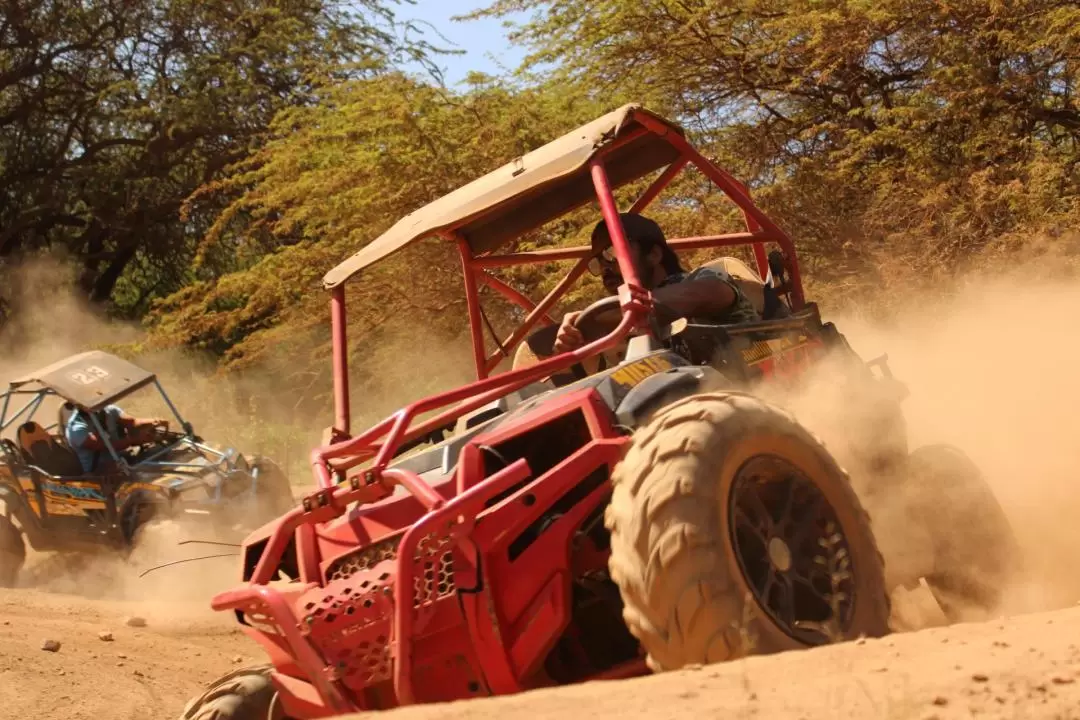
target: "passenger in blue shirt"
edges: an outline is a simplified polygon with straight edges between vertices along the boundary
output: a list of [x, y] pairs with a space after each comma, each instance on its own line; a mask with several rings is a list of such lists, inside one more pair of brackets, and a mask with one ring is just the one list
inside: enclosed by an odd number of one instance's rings
[[[106, 474], [117, 469], [116, 464], [85, 412], [78, 410], [71, 414], [64, 429], [66, 441], [79, 458], [83, 471], [87, 473]], [[168, 430], [168, 421], [159, 419], [139, 419], [128, 415], [116, 405], [108, 405], [97, 413], [100, 424], [104, 427], [113, 448], [118, 451], [153, 441], [153, 429], [160, 426]]]

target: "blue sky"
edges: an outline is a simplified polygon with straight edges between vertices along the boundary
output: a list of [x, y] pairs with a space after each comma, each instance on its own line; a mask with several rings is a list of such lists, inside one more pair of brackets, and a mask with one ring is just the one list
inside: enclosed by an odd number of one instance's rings
[[498, 18], [455, 22], [450, 18], [487, 6], [485, 0], [416, 0], [414, 5], [403, 3], [393, 8], [400, 20], [414, 19], [427, 21], [440, 32], [446, 41], [435, 35], [429, 30], [425, 33], [433, 44], [467, 51], [466, 55], [440, 56], [436, 60], [443, 69], [447, 84], [451, 86], [462, 80], [470, 70], [478, 70], [495, 75], [503, 73], [502, 64], [508, 72], [514, 70], [524, 57], [524, 49], [511, 47], [502, 26], [503, 20]]

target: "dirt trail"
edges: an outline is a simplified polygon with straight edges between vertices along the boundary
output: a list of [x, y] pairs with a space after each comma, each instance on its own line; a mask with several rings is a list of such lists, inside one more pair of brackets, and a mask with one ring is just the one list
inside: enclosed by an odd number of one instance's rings
[[[79, 596], [18, 589], [0, 591], [0, 718], [6, 720], [154, 720], [178, 717], [188, 699], [200, 692], [204, 684], [235, 667], [234, 659], [244, 663], [261, 661], [257, 647], [241, 634], [228, 616], [213, 614], [204, 603], [159, 604], [150, 609], [145, 603], [110, 600], [89, 600]], [[146, 627], [129, 627], [124, 620], [131, 615], [146, 619]], [[56, 653], [41, 649], [45, 639], [61, 643]], [[112, 633], [112, 642], [98, 638], [101, 632]]]
[[[128, 560], [111, 553], [70, 557], [30, 552], [18, 589], [0, 590], [0, 720], [127, 720], [177, 719], [185, 704], [215, 678], [242, 664], [264, 662], [262, 651], [240, 631], [233, 616], [212, 611], [209, 598], [235, 583], [237, 559], [216, 546], [176, 544], [192, 537], [214, 540], [226, 539], [203, 530], [164, 522], [143, 537], [146, 542]], [[164, 567], [142, 574], [166, 563], [218, 554], [222, 557]], [[52, 652], [42, 649], [46, 639], [60, 643], [59, 651]], [[142, 627], [126, 624], [131, 617], [146, 621]], [[111, 641], [100, 638], [99, 633], [111, 633]]]
[[[882, 639], [770, 656], [639, 679], [531, 692], [519, 696], [405, 709], [388, 713], [393, 720], [472, 720], [499, 719], [560, 720], [577, 715], [599, 720], [658, 719], [693, 717], [772, 718], [886, 718], [898, 720], [940, 718], [1080, 718], [1080, 607], [895, 635]], [[198, 602], [148, 607], [143, 603], [99, 600], [21, 589], [0, 592], [0, 717], [4, 720], [176, 720], [186, 701], [216, 676], [242, 663], [261, 662], [261, 655], [226, 615], [215, 615]], [[146, 628], [127, 627], [123, 620], [134, 613], [147, 619]], [[62, 643], [56, 653], [41, 650], [45, 638]], [[111, 643], [98, 639], [102, 630], [114, 634]]]
[[871, 718], [902, 720], [969, 718], [1080, 718], [1080, 608], [980, 624], [966, 624], [799, 652], [787, 653], [637, 679], [531, 692], [520, 696], [393, 711], [387, 720], [478, 720], [516, 718], [559, 720], [576, 716], [599, 720], [665, 720], [679, 718], [768, 718], [773, 720]]

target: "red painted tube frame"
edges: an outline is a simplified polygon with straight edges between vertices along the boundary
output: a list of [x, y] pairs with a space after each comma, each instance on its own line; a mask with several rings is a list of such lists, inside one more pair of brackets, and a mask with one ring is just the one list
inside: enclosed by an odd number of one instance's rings
[[415, 703], [412, 683], [412, 665], [411, 648], [414, 613], [414, 556], [420, 540], [434, 527], [455, 516], [466, 518], [465, 527], [470, 527], [488, 499], [528, 477], [530, 470], [525, 459], [520, 459], [487, 478], [485, 482], [472, 487], [440, 507], [434, 508], [405, 533], [398, 545], [396, 581], [398, 591], [394, 593], [394, 616], [392, 646], [394, 659], [394, 685], [399, 707]]
[[[636, 119], [645, 127], [662, 136], [722, 190], [743, 212], [749, 232], [755, 233], [759, 230], [764, 230], [768, 237], [779, 244], [790, 261], [793, 309], [801, 309], [805, 304], [805, 300], [794, 242], [753, 203], [745, 186], [725, 171], [713, 164], [691, 145], [685, 137], [667, 131], [667, 127], [644, 114]], [[767, 271], [767, 260], [762, 246], [755, 244], [755, 255], [759, 265], [759, 272], [764, 276]]]
[[[265, 585], [250, 585], [221, 593], [213, 598], [211, 605], [215, 611], [238, 609], [257, 601], [264, 605], [285, 638], [300, 664], [312, 669], [323, 669], [327, 664], [317, 650], [299, 630], [300, 623], [281, 592]], [[335, 714], [346, 713], [357, 709], [347, 698], [339, 682], [321, 672], [312, 672], [310, 678], [321, 698]]]
[[[520, 292], [498, 278], [485, 271], [482, 271], [474, 274], [478, 281], [498, 292], [510, 301], [530, 312], [536, 309], [536, 303]], [[551, 324], [555, 322], [547, 312], [541, 313], [541, 318]]]
[[666, 188], [690, 161], [684, 154], [669, 165], [665, 170], [633, 204], [629, 212], [640, 213]]
[[591, 248], [584, 246], [571, 248], [552, 248], [530, 251], [524, 251], [494, 255], [477, 257], [472, 262], [476, 267], [489, 268], [503, 267], [541, 262], [551, 262], [580, 259], [589, 256]]
[[637, 275], [637, 271], [630, 254], [629, 245], [619, 217], [619, 212], [612, 194], [606, 173], [601, 160], [597, 159], [590, 162], [590, 170], [594, 184], [596, 188], [602, 216], [605, 222], [618, 262], [624, 283], [632, 288], [641, 288], [641, 282]]
[[[587, 256], [581, 259], [559, 282], [526, 317], [522, 322], [503, 342], [503, 347], [512, 347], [522, 340], [537, 323], [543, 314], [547, 312], [566, 292], [569, 287], [587, 270]], [[489, 359], [489, 371], [494, 368], [498, 361], [498, 354], [493, 354]]]
[[335, 288], [331, 295], [331, 311], [333, 367], [334, 380], [335, 430], [342, 435], [349, 435], [351, 418], [349, 392], [348, 363], [348, 346], [346, 340], [346, 325], [345, 288], [344, 284]]
[[[513, 253], [475, 258], [473, 262], [476, 267], [499, 267], [546, 262], [576, 260], [591, 257], [591, 246], [579, 246], [570, 248], [559, 248]], [[742, 232], [680, 238], [668, 238], [668, 244], [676, 251], [683, 251], [713, 247], [732, 246], [769, 242], [782, 242], [779, 238], [763, 230], [755, 232]]]
[[[282, 593], [264, 584], [270, 579], [262, 568], [269, 559], [271, 568], [281, 560], [272, 538], [249, 586], [218, 593], [210, 604], [215, 611], [239, 609], [259, 601], [278, 627], [322, 699], [335, 714], [363, 710], [349, 701], [339, 682], [322, 671], [329, 665], [299, 629], [299, 622]], [[520, 459], [447, 502], [412, 472], [391, 468], [384, 474], [404, 486], [421, 500], [429, 512], [405, 533], [398, 546], [396, 582], [398, 588], [412, 589], [414, 585], [413, 560], [419, 542], [430, 528], [452, 517], [466, 517], [464, 528], [470, 528], [487, 500], [526, 478], [530, 471], [526, 460]], [[392, 646], [394, 650], [394, 683], [399, 705], [413, 704], [411, 648], [414, 592], [395, 592]], [[345, 508], [364, 489], [334, 488], [334, 501], [325, 507]], [[296, 509], [286, 515], [279, 527], [295, 526], [304, 520], [302, 510]]]
[[471, 250], [465, 240], [453, 235], [447, 235], [456, 240], [458, 245], [464, 278], [466, 299], [469, 317], [475, 367], [478, 379], [487, 377], [486, 358], [477, 283], [472, 264]]
[[[651, 295], [640, 288], [608, 180], [601, 161], [592, 162], [591, 172], [604, 215], [611, 229], [612, 242], [625, 283], [619, 291], [623, 316], [618, 326], [606, 336], [573, 351], [553, 356], [533, 366], [507, 372], [494, 377], [483, 377], [475, 383], [414, 402], [356, 437], [312, 451], [312, 464], [318, 489], [327, 489], [333, 486], [328, 461], [332, 458], [354, 455], [352, 463], [357, 464], [367, 458], [375, 440], [386, 437], [379, 447], [372, 467], [367, 471], [374, 479], [379, 477], [401, 444], [454, 420], [494, 398], [522, 387], [612, 347], [629, 333], [632, 327], [640, 326], [645, 322], [651, 303]], [[466, 288], [474, 341], [474, 359], [482, 350], [482, 331], [475, 282], [468, 263], [469, 257], [463, 248], [462, 259], [466, 274]], [[414, 416], [462, 400], [462, 404], [427, 421], [411, 431], [407, 432]], [[478, 371], [483, 369], [477, 358]]]
[[[669, 141], [682, 148], [682, 157], [697, 165], [743, 209], [748, 225], [759, 229], [755, 232], [671, 240], [671, 244], [677, 250], [723, 245], [753, 244], [760, 271], [763, 275], [768, 271], [763, 242], [776, 242], [790, 254], [794, 253], [793, 243], [781, 230], [753, 206], [742, 185], [707, 161], [682, 138], [668, 136]], [[391, 436], [377, 446], [376, 470], [383, 468], [390, 448], [439, 426], [436, 422], [425, 423], [405, 436], [402, 420], [408, 422], [421, 408], [412, 406], [385, 420], [365, 433], [363, 442], [336, 443], [320, 449], [319, 458], [313, 453], [317, 481], [320, 487], [332, 486], [325, 463], [330, 457], [340, 457], [359, 451], [348, 463], [338, 465], [338, 469], [348, 469], [371, 456], [362, 450], [376, 447], [374, 440], [389, 431]], [[579, 259], [578, 271], [591, 252], [591, 248], [574, 248], [486, 258], [473, 258], [465, 252], [461, 260], [466, 268], [466, 291], [473, 334], [474, 354], [481, 383], [488, 379], [488, 373], [499, 362], [497, 358], [486, 358], [481, 367], [479, 357], [484, 348], [474, 270], [486, 265], [494, 266], [516, 264], [524, 258], [534, 261], [539, 257], [551, 259]], [[428, 400], [441, 400], [427, 409], [437, 407], [500, 387], [507, 392], [577, 362], [579, 357], [555, 357], [531, 368], [529, 379], [515, 387], [515, 382], [524, 376], [511, 373], [502, 374], [498, 385], [475, 384], [462, 388], [451, 396], [444, 394]], [[614, 200], [600, 159], [592, 161], [591, 170], [605, 217], [609, 222], [615, 213]], [[539, 318], [538, 309], [547, 310], [568, 287], [569, 276], [535, 308], [523, 325], [508, 339], [507, 346], [518, 342]], [[628, 283], [621, 292], [624, 310], [634, 309], [634, 325], [639, 324], [647, 311], [640, 303], [648, 295]], [[622, 337], [628, 328], [576, 352], [577, 356], [605, 349]], [[656, 181], [643, 198], [656, 193], [675, 176], [674, 169], [676, 162]], [[793, 298], [797, 308], [801, 306], [802, 290], [801, 281], [796, 266], [792, 271]], [[613, 245], [624, 246], [620, 264], [627, 259], [621, 225], [615, 222]], [[470, 402], [456, 410], [455, 415], [459, 416], [483, 403]], [[451, 413], [442, 413], [438, 420], [454, 420]], [[336, 377], [338, 387], [344, 386], [348, 378]]]
[[[613, 346], [627, 334], [644, 312], [635, 307], [626, 310], [619, 325], [608, 335], [573, 351], [550, 357], [531, 367], [514, 370], [415, 402], [395, 413], [356, 437], [313, 450], [311, 460], [320, 492], [334, 487], [326, 461], [335, 457], [353, 456], [350, 462], [353, 466], [370, 457], [370, 452], [375, 440], [385, 436], [385, 440], [379, 445], [373, 465], [367, 472], [374, 480], [381, 476], [395, 450], [402, 443], [429, 432], [494, 399], [566, 368]], [[407, 426], [415, 416], [450, 404], [464, 399], [461, 404], [428, 420], [406, 433]], [[351, 467], [348, 462], [337, 467], [342, 468]]]

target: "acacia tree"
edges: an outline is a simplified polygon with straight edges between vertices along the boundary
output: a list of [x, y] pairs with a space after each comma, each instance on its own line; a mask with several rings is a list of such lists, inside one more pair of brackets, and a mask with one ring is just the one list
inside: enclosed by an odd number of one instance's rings
[[[1064, 0], [959, 0], [945, 3], [932, 0], [609, 0], [585, 4], [570, 0], [497, 0], [472, 16], [529, 13], [530, 20], [513, 28], [512, 40], [532, 48], [523, 71], [538, 67], [597, 95], [628, 95], [673, 112], [755, 189], [760, 200], [794, 231], [813, 257], [827, 258], [831, 268], [843, 267], [859, 250], [905, 252], [920, 270], [953, 261], [1002, 233], [1039, 226], [1072, 212], [1077, 198], [1077, 142], [1080, 137], [1080, 108], [1076, 101], [1080, 24], [1080, 7]], [[926, 239], [908, 248], [903, 238]]]
[[400, 42], [391, 7], [399, 0], [239, 0], [95, 0], [83, 3], [7, 0], [0, 11], [0, 257], [59, 243], [84, 265], [80, 284], [92, 301], [113, 298], [127, 311], [143, 311], [149, 298], [175, 290], [191, 279], [187, 266], [195, 246], [212, 222], [212, 215], [194, 213], [182, 224], [178, 213], [186, 196], [259, 146], [270, 121], [281, 108], [312, 102], [317, 86], [376, 73], [404, 55], [423, 56], [425, 46]]
[[[996, 239], [1075, 222], [1078, 213], [1076, 69], [1079, 10], [1064, 1], [916, 0], [603, 0], [585, 5], [569, 0], [499, 0], [479, 15], [532, 11], [532, 20], [515, 30], [512, 39], [534, 48], [522, 73], [530, 82], [519, 87], [475, 75], [472, 87], [460, 95], [394, 72], [320, 88], [315, 103], [278, 112], [268, 144], [195, 193], [187, 212], [206, 223], [192, 283], [157, 306], [153, 316], [154, 339], [211, 349], [231, 368], [277, 358], [326, 368], [325, 298], [317, 282], [325, 271], [407, 213], [500, 164], [628, 100], [639, 100], [682, 121], [705, 152], [749, 183], [758, 201], [796, 236], [811, 282], [843, 279], [845, 285], [873, 288], [944, 272]], [[350, 291], [352, 338], [368, 352], [387, 325], [402, 317], [426, 332], [459, 330], [464, 314], [449, 304], [461, 302], [459, 267], [444, 247], [429, 243], [368, 273]], [[694, 234], [718, 227], [731, 216], [707, 184], [690, 179], [673, 188], [653, 212], [673, 234]], [[515, 269], [512, 279], [524, 291], [550, 288], [556, 267]], [[538, 245], [562, 242], [596, 217], [580, 217], [524, 241]], [[886, 273], [876, 270], [887, 254], [895, 260]]]
[[[326, 272], [410, 212], [601, 113], [601, 105], [549, 87], [519, 89], [477, 74], [465, 92], [453, 93], [417, 78], [394, 73], [324, 88], [318, 104], [282, 111], [273, 123], [273, 137], [257, 154], [232, 168], [226, 177], [205, 187], [191, 199], [192, 210], [203, 203], [226, 206], [200, 246], [199, 257], [209, 262], [216, 253], [252, 257], [250, 264], [211, 281], [196, 282], [156, 304], [149, 318], [152, 345], [179, 345], [207, 350], [219, 356], [224, 367], [237, 371], [256, 365], [273, 369], [276, 377], [289, 377], [302, 368], [304, 384], [317, 375], [320, 381], [301, 390], [283, 381], [281, 391], [316, 396], [329, 387], [327, 295], [319, 283]], [[352, 376], [359, 389], [367, 373], [401, 372], [403, 367], [375, 363], [378, 349], [399, 338], [412, 350], [429, 349], [461, 332], [467, 319], [460, 265], [455, 251], [446, 243], [430, 238], [371, 268], [349, 284], [349, 337], [355, 351]], [[510, 279], [527, 292], [545, 283], [551, 274], [530, 269]], [[491, 324], [504, 329], [510, 308], [485, 291]]]

